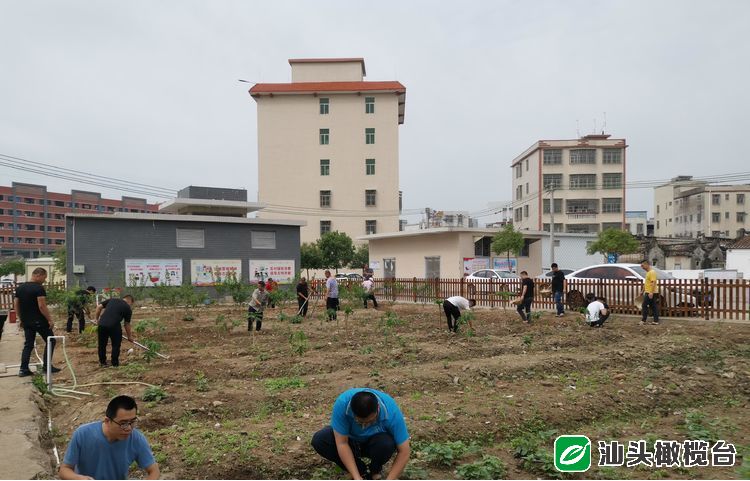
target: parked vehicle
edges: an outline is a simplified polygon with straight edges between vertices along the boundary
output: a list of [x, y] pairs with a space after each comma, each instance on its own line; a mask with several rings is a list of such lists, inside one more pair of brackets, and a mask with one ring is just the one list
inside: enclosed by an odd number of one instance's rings
[[[641, 287], [647, 272], [638, 264], [617, 263], [615, 264], [599, 264], [580, 269], [566, 275], [566, 279], [573, 282], [577, 280], [585, 281], [608, 280], [608, 284], [621, 285], [626, 287], [610, 289], [609, 295], [605, 292], [596, 292], [595, 286], [583, 286], [579, 288], [574, 285], [572, 289], [567, 292], [566, 298], [568, 306], [572, 309], [576, 310], [586, 305], [585, 296], [591, 289], [595, 294], [606, 297], [609, 304], [627, 304], [640, 305], [636, 300], [642, 293]], [[660, 295], [657, 301], [664, 309], [671, 298], [674, 302], [676, 307], [683, 307], [690, 308], [695, 307], [698, 303], [694, 293], [684, 292], [675, 287], [668, 287], [662, 286]], [[658, 281], [668, 281], [676, 279], [670, 274], [657, 268], [652, 268], [656, 273]], [[582, 288], [587, 292], [581, 292]]]
[[364, 280], [363, 276], [357, 273], [336, 273], [335, 277], [337, 281], [345, 281], [349, 280], [354, 281], [362, 281]]
[[[538, 276], [537, 275], [537, 279], [549, 281], [551, 281], [553, 273], [551, 270], [547, 272]], [[575, 271], [571, 269], [559, 269], [559, 271], [563, 272], [563, 274], [567, 276], [568, 275]]]
[[502, 281], [509, 280], [521, 279], [518, 275], [509, 271], [492, 269], [481, 269], [471, 274], [465, 278], [468, 284], [467, 289], [469, 295], [473, 295], [477, 293], [504, 292], [508, 291], [508, 285]]

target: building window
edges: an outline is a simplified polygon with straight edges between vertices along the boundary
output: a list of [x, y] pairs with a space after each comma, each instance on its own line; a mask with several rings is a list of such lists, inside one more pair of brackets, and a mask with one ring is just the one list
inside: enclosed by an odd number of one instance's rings
[[596, 174], [571, 174], [570, 177], [570, 189], [596, 189]]
[[636, 234], [639, 235], [643, 235], [644, 231], [644, 227], [643, 223], [640, 223], [636, 224]]
[[516, 222], [520, 222], [522, 219], [523, 214], [523, 210], [522, 208], [518, 208], [516, 209], [515, 210], [515, 220]]
[[551, 149], [549, 150], [544, 150], [543, 159], [543, 165], [558, 165], [562, 164], [562, 149]]
[[610, 229], [622, 230], [622, 223], [616, 222], [618, 223], [602, 223], [602, 231]]
[[745, 221], [745, 213], [743, 212], [737, 212], [736, 215], [736, 221], [739, 223], [744, 223]]
[[721, 235], [721, 231], [712, 231], [712, 237], [720, 237]]
[[430, 279], [436, 279], [440, 277], [440, 256], [432, 256], [430, 257], [425, 257], [425, 278]]
[[374, 144], [375, 142], [375, 128], [367, 128], [365, 129], [366, 139], [366, 144]]
[[366, 159], [366, 175], [375, 175], [375, 159]]
[[729, 200], [730, 195], [728, 193], [726, 194], [725, 195], [725, 200]]
[[621, 157], [622, 149], [603, 149], [603, 164], [621, 164]]
[[595, 157], [596, 149], [570, 149], [570, 164], [595, 164]]
[[529, 217], [529, 207], [528, 205], [524, 205], [523, 209], [524, 211], [524, 217], [527, 218]]
[[523, 196], [523, 188], [520, 184], [516, 189], [516, 200], [520, 200]]
[[620, 213], [622, 209], [621, 204], [622, 206], [622, 198], [602, 198], [602, 211], [605, 213]]
[[656, 213], [659, 214], [660, 212], [660, 205], [657, 204], [656, 209]]
[[320, 207], [330, 207], [331, 205], [331, 191], [329, 190], [321, 190], [320, 193]]
[[543, 183], [544, 189], [557, 189], [561, 188], [563, 180], [563, 174], [543, 174]]
[[522, 166], [520, 162], [515, 166], [515, 177], [518, 178], [522, 177], [523, 173], [522, 168]]
[[712, 213], [712, 221], [713, 223], [717, 223], [720, 222], [720, 213]]
[[327, 233], [331, 232], [331, 221], [329, 220], [321, 220], [320, 223], [320, 234], [321, 236]]
[[720, 194], [712, 194], [712, 205], [720, 205]]
[[325, 115], [329, 114], [329, 99], [327, 98], [320, 98], [319, 101], [319, 105], [320, 113], [321, 115]]
[[176, 228], [176, 247], [181, 248], [205, 248], [205, 233], [204, 229], [186, 229]]
[[276, 232], [272, 231], [251, 231], [251, 249], [276, 249]]
[[375, 112], [375, 97], [365, 97], [365, 113], [368, 114], [374, 114]]
[[366, 230], [366, 234], [369, 235], [376, 234], [377, 232], [377, 221], [375, 220], [366, 220], [365, 223]]
[[[561, 199], [555, 199], [554, 202], [554, 212], [557, 213], [562, 213], [563, 200]], [[550, 199], [543, 199], [543, 213], [548, 214], [550, 213]]]
[[329, 143], [329, 129], [319, 129], [320, 145], [328, 145]]
[[657, 220], [657, 223], [656, 228], [659, 229], [660, 227], [660, 221]]
[[529, 159], [527, 159], [529, 158], [525, 159], [525, 170], [528, 171], [529, 171]]
[[730, 213], [729, 212], [725, 212], [725, 219], [729, 219], [730, 215]]
[[741, 204], [744, 205], [745, 201], [745, 194], [737, 194], [736, 198], [737, 204]]
[[330, 159], [321, 159], [320, 162], [320, 175], [322, 176], [326, 176], [330, 175]]
[[528, 181], [525, 185], [525, 191], [528, 196], [529, 193], [529, 185]]
[[376, 190], [366, 190], [365, 193], [365, 205], [369, 207], [370, 206], [376, 206]]
[[605, 189], [617, 189], [622, 188], [622, 173], [606, 173], [602, 175], [602, 187]]

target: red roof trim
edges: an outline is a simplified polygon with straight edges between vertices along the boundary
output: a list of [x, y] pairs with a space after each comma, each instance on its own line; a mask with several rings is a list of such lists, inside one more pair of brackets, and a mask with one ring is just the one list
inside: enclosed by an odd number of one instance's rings
[[378, 81], [364, 82], [305, 82], [283, 83], [259, 83], [254, 85], [249, 91], [251, 95], [259, 94], [282, 93], [300, 93], [323, 92], [349, 92], [372, 91], [393, 91], [399, 93], [405, 93], [406, 89], [399, 81]]

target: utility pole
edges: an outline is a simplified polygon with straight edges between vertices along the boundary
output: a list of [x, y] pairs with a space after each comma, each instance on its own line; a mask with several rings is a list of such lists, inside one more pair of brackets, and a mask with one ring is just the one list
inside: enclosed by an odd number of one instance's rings
[[554, 212], [555, 208], [554, 195], [554, 185], [549, 189], [550, 195], [550, 258], [550, 262], [553, 263], [555, 262], [555, 231]]

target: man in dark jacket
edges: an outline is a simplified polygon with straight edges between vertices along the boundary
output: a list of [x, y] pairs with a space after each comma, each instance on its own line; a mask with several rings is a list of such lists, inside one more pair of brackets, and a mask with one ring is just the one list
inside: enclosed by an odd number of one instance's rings
[[564, 315], [563, 295], [565, 288], [565, 275], [558, 267], [557, 263], [551, 263], [552, 276], [551, 289], [553, 293], [554, 302], [556, 303], [557, 317], [563, 317]]
[[119, 366], [119, 357], [122, 338], [122, 329], [121, 322], [124, 322], [125, 330], [127, 334], [127, 339], [132, 342], [135, 341], [132, 333], [130, 324], [132, 315], [132, 307], [134, 300], [131, 295], [125, 295], [122, 299], [114, 298], [108, 299], [104, 301], [97, 307], [95, 316], [98, 326], [98, 354], [101, 367], [107, 367], [106, 350], [108, 341], [111, 340], [112, 345], [111, 366], [115, 367]]
[[[47, 272], [44, 268], [38, 267], [32, 273], [31, 281], [22, 284], [16, 288], [14, 300], [14, 308], [18, 316], [19, 326], [23, 328], [25, 337], [18, 377], [23, 377], [32, 375], [29, 366], [31, 353], [34, 349], [34, 343], [37, 333], [45, 343], [44, 361], [46, 364], [48, 348], [50, 352], [50, 359], [55, 345], [54, 339], [47, 345], [48, 336], [53, 336], [54, 323], [46, 303], [46, 292], [43, 285], [47, 278]], [[60, 372], [58, 368], [51, 366], [51, 372]], [[46, 371], [46, 366], [42, 366], [43, 371]]]
[[89, 307], [91, 298], [96, 292], [96, 288], [93, 286], [88, 286], [85, 290], [80, 289], [75, 292], [75, 296], [67, 300], [68, 319], [67, 320], [66, 332], [71, 333], [74, 317], [77, 317], [79, 324], [79, 333], [82, 333], [85, 327], [86, 315], [90, 316]]

